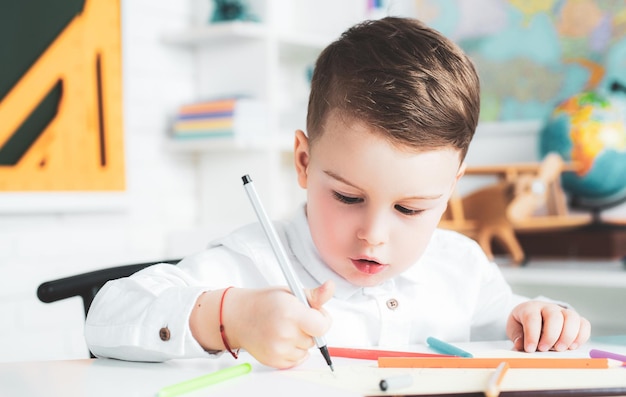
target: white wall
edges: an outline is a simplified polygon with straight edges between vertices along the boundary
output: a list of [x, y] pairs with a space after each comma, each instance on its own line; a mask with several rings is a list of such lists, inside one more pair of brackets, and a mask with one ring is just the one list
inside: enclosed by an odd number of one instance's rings
[[195, 222], [195, 170], [193, 160], [187, 156], [169, 154], [162, 149], [166, 128], [164, 115], [171, 114], [181, 102], [189, 101], [193, 93], [191, 54], [178, 48], [162, 46], [159, 36], [166, 30], [186, 27], [191, 17], [188, 2], [163, 0], [122, 0], [123, 104], [127, 177], [127, 192], [121, 212], [55, 213], [31, 215], [0, 214], [0, 327], [0, 361], [85, 357], [87, 353], [82, 334], [82, 306], [78, 298], [50, 304], [39, 303], [35, 294], [37, 286], [44, 281], [107, 266], [160, 259], [166, 257], [166, 243], [172, 230], [190, 229]]

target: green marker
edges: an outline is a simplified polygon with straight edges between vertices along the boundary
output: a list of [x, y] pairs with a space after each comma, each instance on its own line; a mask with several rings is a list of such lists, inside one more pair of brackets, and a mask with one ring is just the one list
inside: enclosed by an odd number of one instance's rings
[[219, 370], [212, 373], [195, 378], [162, 388], [157, 395], [159, 397], [173, 397], [211, 385], [215, 384], [228, 379], [245, 374], [250, 372], [252, 368], [249, 363], [244, 363], [242, 364]]

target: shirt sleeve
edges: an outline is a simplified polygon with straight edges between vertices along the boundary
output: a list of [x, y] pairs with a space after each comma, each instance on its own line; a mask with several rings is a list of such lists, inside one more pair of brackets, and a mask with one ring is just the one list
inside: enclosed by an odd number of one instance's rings
[[206, 289], [187, 273], [177, 266], [166, 264], [158, 264], [142, 270], [129, 277], [107, 282], [99, 292], [93, 302], [88, 314], [85, 327], [85, 337], [90, 351], [96, 356], [135, 361], [164, 361], [169, 359], [187, 357], [205, 357], [209, 355], [194, 338], [189, 327], [189, 317], [197, 299]]
[[247, 228], [239, 232], [211, 243], [209, 248], [185, 258], [176, 265], [160, 264], [148, 267], [128, 277], [107, 282], [96, 296], [90, 308], [85, 325], [85, 336], [89, 350], [96, 356], [133, 361], [165, 361], [170, 359], [203, 357], [219, 355], [221, 351], [206, 352], [192, 335], [189, 323], [190, 316], [197, 299], [203, 292], [228, 287], [264, 288], [270, 285], [277, 285], [281, 271], [269, 258], [273, 258], [269, 246], [265, 250], [258, 237], [266, 238], [255, 229]]

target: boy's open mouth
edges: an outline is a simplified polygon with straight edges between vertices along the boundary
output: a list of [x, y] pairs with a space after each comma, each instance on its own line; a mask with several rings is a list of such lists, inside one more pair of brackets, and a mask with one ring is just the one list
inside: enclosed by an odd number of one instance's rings
[[352, 259], [353, 264], [360, 272], [371, 275], [376, 274], [384, 270], [388, 266], [377, 262], [372, 260], [362, 259]]

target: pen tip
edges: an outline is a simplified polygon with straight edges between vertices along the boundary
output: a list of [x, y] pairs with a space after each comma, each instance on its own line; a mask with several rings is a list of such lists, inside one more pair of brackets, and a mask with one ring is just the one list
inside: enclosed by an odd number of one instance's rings
[[334, 372], [334, 368], [332, 364], [330, 364], [330, 368], [332, 372]]

